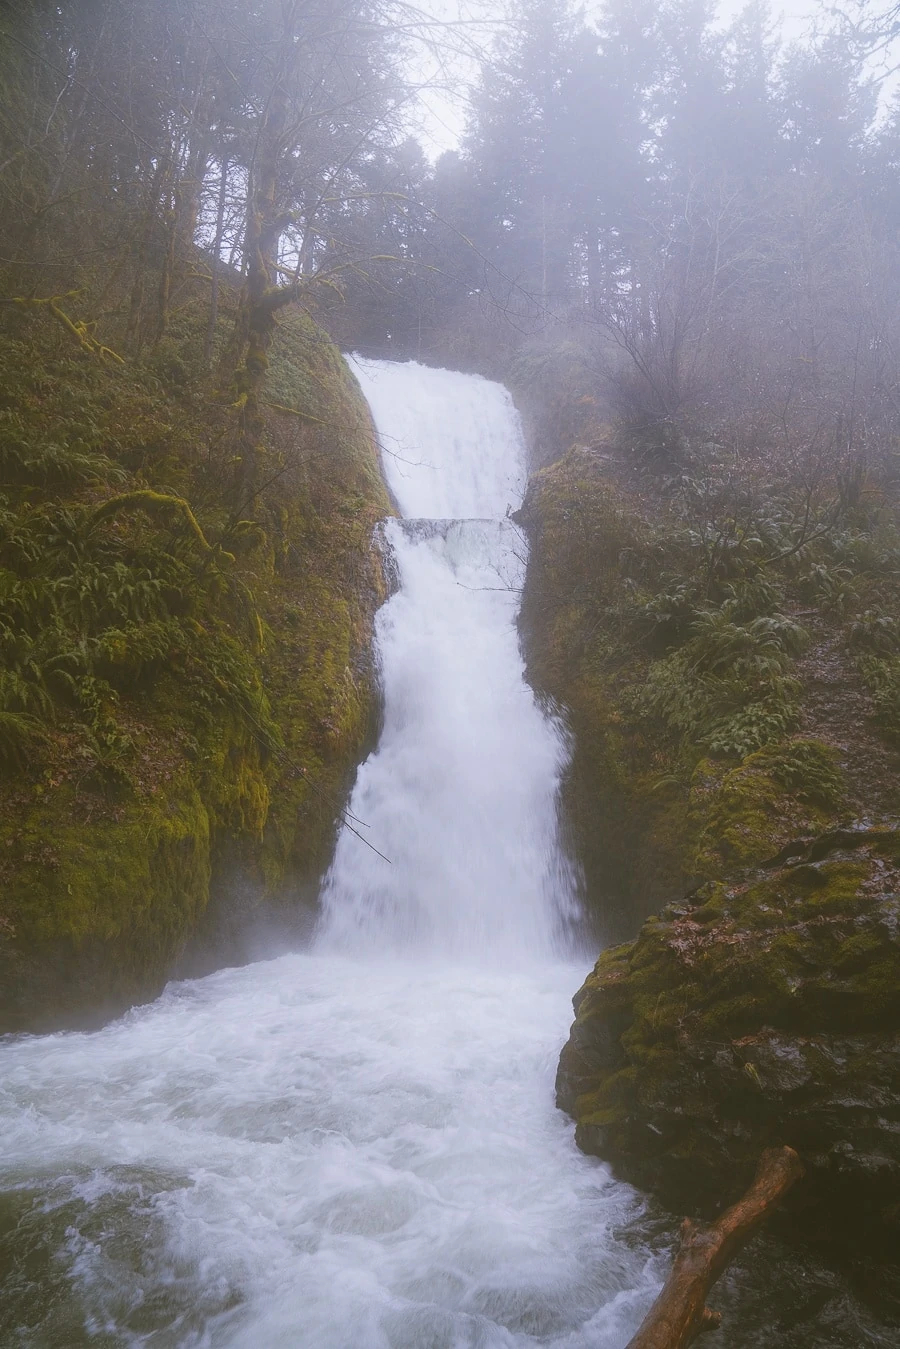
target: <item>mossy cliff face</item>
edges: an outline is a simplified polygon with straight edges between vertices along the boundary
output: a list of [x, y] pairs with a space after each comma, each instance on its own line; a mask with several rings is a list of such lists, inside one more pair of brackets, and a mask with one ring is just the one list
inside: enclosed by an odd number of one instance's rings
[[720, 446], [673, 469], [637, 463], [609, 435], [574, 449], [533, 477], [520, 517], [532, 544], [523, 607], [523, 635], [531, 680], [568, 716], [575, 746], [565, 799], [584, 873], [586, 906], [605, 950], [575, 1000], [576, 1020], [559, 1064], [559, 1104], [576, 1119], [578, 1143], [678, 1209], [718, 1208], [746, 1187], [763, 1147], [788, 1142], [802, 1152], [810, 1174], [791, 1202], [793, 1216], [849, 1239], [896, 1243], [900, 1221], [900, 892], [898, 680], [897, 484], [873, 481], [835, 510], [840, 485], [826, 483], [813, 529], [796, 505], [801, 488], [762, 462], [726, 457]]
[[631, 679], [630, 670], [606, 671], [597, 648], [601, 613], [611, 604], [618, 583], [620, 555], [633, 547], [643, 528], [640, 517], [609, 477], [605, 456], [575, 447], [561, 461], [533, 476], [520, 517], [529, 535], [530, 555], [521, 617], [530, 682], [564, 708], [573, 736], [573, 762], [564, 788], [565, 808], [585, 876], [592, 909], [604, 938], [624, 936], [630, 929], [630, 914], [637, 908], [647, 912], [653, 895], [679, 889], [684, 878], [676, 848], [655, 849], [650, 839], [657, 834], [678, 836], [685, 825], [684, 803], [651, 796], [644, 777], [652, 768], [652, 751], [641, 734], [627, 725], [618, 691]]
[[[234, 413], [214, 390], [197, 390], [187, 354], [197, 349], [200, 311], [169, 339], [166, 368], [111, 370], [41, 347], [42, 334], [7, 344], [9, 378], [0, 398], [16, 436], [17, 485], [6, 498], [0, 569], [4, 601], [40, 584], [59, 634], [56, 651], [29, 634], [11, 601], [1, 615], [15, 660], [28, 640], [44, 664], [21, 662], [21, 701], [0, 725], [6, 757], [0, 790], [0, 1031], [88, 1023], [155, 994], [193, 941], [195, 964], [241, 956], [221, 932], [247, 925], [263, 906], [293, 923], [327, 863], [344, 795], [372, 729], [376, 688], [371, 655], [372, 619], [385, 590], [374, 526], [389, 510], [367, 407], [337, 351], [306, 315], [285, 320], [270, 358], [268, 439], [260, 452], [261, 493], [251, 524], [234, 526], [230, 424]], [[165, 499], [187, 499], [200, 523], [202, 547], [178, 518], [149, 519], [144, 509], [101, 517], [111, 489], [104, 480]], [[37, 582], [20, 539], [47, 519], [70, 527], [74, 543], [56, 574], [35, 548]], [[101, 605], [63, 608], [71, 569], [106, 597]], [[145, 587], [147, 616], [131, 619], [121, 598], [125, 585]], [[86, 423], [103, 458], [83, 457]], [[48, 442], [65, 472], [48, 479]]]
[[[267, 802], [257, 830], [232, 832], [231, 846], [223, 850], [219, 895], [237, 897], [240, 923], [248, 894], [266, 899], [292, 923], [299, 901], [310, 918], [322, 872], [330, 860], [338, 818], [358, 763], [372, 735], [377, 714], [377, 683], [372, 646], [374, 614], [388, 593], [375, 526], [391, 512], [368, 407], [336, 347], [305, 316], [298, 315], [283, 325], [273, 351], [269, 374], [270, 432], [276, 471], [286, 468], [262, 514], [270, 554], [255, 587], [265, 632], [260, 659], [261, 679], [282, 739], [266, 771]], [[216, 914], [208, 928], [221, 925]]]
[[[647, 502], [616, 479], [609, 456], [601, 450], [575, 447], [561, 460], [533, 477], [520, 517], [528, 532], [531, 548], [522, 615], [530, 680], [563, 709], [573, 735], [573, 760], [564, 788], [564, 806], [584, 873], [588, 912], [601, 940], [615, 942], [633, 933], [643, 916], [705, 878], [723, 874], [723, 867], [749, 865], [774, 855], [791, 837], [826, 827], [840, 802], [839, 774], [833, 769], [832, 795], [796, 793], [778, 772], [778, 745], [743, 756], [712, 757], [700, 747], [685, 747], [640, 700], [661, 653], [645, 641], [634, 611], [646, 596], [645, 566], [658, 567], [663, 546], [648, 519]], [[805, 738], [806, 755], [829, 762], [829, 747]]]
[[592, 446], [577, 446], [532, 478], [520, 516], [532, 546], [521, 618], [531, 683], [563, 709], [573, 732], [574, 758], [563, 793], [583, 871], [588, 908], [603, 943], [632, 936], [643, 917], [697, 884], [771, 857], [787, 842], [851, 820], [895, 814], [898, 757], [895, 639], [897, 503], [879, 488], [836, 525], [833, 516], [806, 545], [788, 492], [779, 498], [745, 466], [699, 463], [675, 480], [643, 471], [608, 437]]
[[843, 1240], [896, 1243], [900, 1227], [900, 833], [886, 827], [829, 833], [731, 887], [713, 881], [645, 923], [635, 941], [604, 951], [575, 1000], [576, 1019], [559, 1063], [558, 1102], [576, 1120], [579, 1146], [610, 1160], [623, 1175], [655, 1191], [675, 1208], [720, 1205], [746, 1186], [763, 1147], [787, 1142], [801, 1152], [809, 1173], [795, 1200], [795, 1214], [813, 1225], [820, 1219]]

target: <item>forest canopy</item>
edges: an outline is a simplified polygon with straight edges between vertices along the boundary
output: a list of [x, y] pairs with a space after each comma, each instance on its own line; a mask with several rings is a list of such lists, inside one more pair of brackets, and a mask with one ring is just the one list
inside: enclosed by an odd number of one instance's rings
[[[460, 358], [506, 376], [517, 351], [552, 362], [574, 340], [593, 388], [638, 440], [664, 450], [688, 435], [752, 443], [779, 435], [853, 452], [892, 445], [897, 416], [900, 103], [882, 91], [898, 14], [863, 4], [839, 16], [823, 7], [813, 36], [786, 44], [763, 0], [753, 0], [726, 24], [710, 2], [614, 0], [587, 16], [566, 0], [515, 0], [508, 14], [468, 25], [400, 0], [168, 0], [52, 4], [31, 0], [3, 18], [0, 132], [0, 288], [4, 310], [38, 309], [98, 360], [143, 359], [164, 347], [184, 303], [202, 291], [209, 321], [193, 355], [241, 404], [245, 496], [252, 495], [266, 353], [279, 311], [296, 301], [316, 308], [341, 344], [387, 353]], [[425, 49], [454, 77], [453, 56], [466, 49], [475, 78], [463, 141], [432, 164], [416, 135]], [[221, 278], [243, 288], [240, 310], [227, 343], [217, 325]]]

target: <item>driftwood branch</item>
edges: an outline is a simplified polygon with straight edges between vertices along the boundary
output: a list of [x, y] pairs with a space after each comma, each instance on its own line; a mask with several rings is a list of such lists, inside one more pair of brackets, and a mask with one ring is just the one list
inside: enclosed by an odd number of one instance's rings
[[727, 1210], [711, 1225], [701, 1225], [687, 1218], [682, 1226], [680, 1247], [665, 1285], [637, 1332], [625, 1349], [681, 1349], [692, 1344], [700, 1335], [719, 1326], [721, 1315], [704, 1306], [708, 1292], [738, 1252], [766, 1219], [787, 1192], [804, 1174], [803, 1164], [795, 1151], [787, 1146], [767, 1150], [762, 1154], [754, 1181], [740, 1201]]

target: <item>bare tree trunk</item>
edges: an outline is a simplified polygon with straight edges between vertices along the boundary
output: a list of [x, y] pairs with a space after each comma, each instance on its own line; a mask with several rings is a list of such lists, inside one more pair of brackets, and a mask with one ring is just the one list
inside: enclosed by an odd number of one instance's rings
[[667, 1281], [644, 1321], [625, 1349], [681, 1349], [692, 1344], [698, 1336], [719, 1326], [722, 1317], [705, 1306], [707, 1293], [736, 1255], [790, 1189], [804, 1175], [804, 1167], [797, 1153], [789, 1147], [767, 1149], [762, 1155], [753, 1184], [741, 1200], [708, 1226], [686, 1219], [682, 1226], [680, 1247]]
[[216, 227], [211, 264], [211, 287], [209, 316], [204, 344], [203, 361], [206, 367], [210, 367], [218, 314], [220, 257], [224, 228], [224, 222], [227, 194], [229, 162], [227, 158], [222, 160], [217, 207]]
[[599, 247], [600, 234], [597, 222], [592, 218], [587, 218], [585, 225], [586, 268], [588, 288], [588, 300], [589, 308], [593, 311], [598, 311], [602, 303], [603, 295], [603, 280]]
[[[202, 191], [211, 159], [211, 121], [214, 104], [212, 91], [201, 85], [187, 132], [189, 147], [186, 166], [177, 184], [175, 201], [177, 239], [176, 252], [179, 268], [185, 268], [192, 258], [199, 216]], [[205, 68], [201, 81], [206, 79]]]
[[[271, 95], [261, 121], [249, 183], [245, 251], [247, 272], [235, 336], [236, 352], [244, 357], [235, 374], [240, 411], [239, 450], [240, 465], [238, 510], [242, 515], [253, 511], [264, 427], [261, 401], [277, 310], [287, 298], [277, 294], [277, 250], [284, 223], [277, 214], [278, 165], [288, 114], [287, 72], [284, 67], [287, 57], [281, 56], [274, 74]], [[293, 6], [287, 6], [279, 51], [290, 54], [293, 34]]]
[[165, 332], [168, 320], [173, 275], [176, 261], [176, 245], [178, 226], [178, 190], [176, 186], [165, 204], [163, 214], [165, 246], [157, 291], [157, 306], [154, 341], [158, 344]]
[[138, 355], [143, 345], [144, 328], [145, 275], [148, 263], [148, 257], [154, 229], [158, 225], [160, 200], [165, 189], [165, 183], [170, 167], [168, 154], [161, 154], [158, 160], [146, 191], [143, 218], [138, 230], [138, 240], [135, 252], [134, 279], [130, 294], [126, 336], [127, 344]]

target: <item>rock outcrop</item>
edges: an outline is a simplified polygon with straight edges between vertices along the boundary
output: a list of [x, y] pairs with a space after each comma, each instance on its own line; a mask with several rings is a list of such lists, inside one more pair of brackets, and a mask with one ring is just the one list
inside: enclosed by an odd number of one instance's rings
[[765, 1147], [787, 1143], [801, 1154], [809, 1173], [793, 1204], [808, 1228], [821, 1221], [846, 1240], [897, 1243], [900, 1225], [900, 833], [890, 827], [842, 829], [796, 845], [737, 883], [706, 882], [686, 899], [645, 922], [635, 940], [604, 952], [575, 999], [576, 1019], [558, 1067], [558, 1104], [576, 1119], [578, 1145], [612, 1162], [620, 1174], [653, 1191], [677, 1209], [719, 1203], [741, 1190]]
[[857, 1249], [870, 1240], [879, 1257], [896, 1250], [900, 1223], [900, 809], [900, 628], [896, 622], [898, 510], [894, 480], [875, 480], [838, 515], [824, 513], [814, 537], [785, 506], [796, 486], [766, 476], [763, 465], [707, 446], [676, 467], [643, 467], [607, 432], [535, 474], [520, 517], [532, 546], [522, 618], [530, 677], [567, 715], [575, 746], [564, 798], [585, 876], [585, 898], [603, 953], [575, 999], [576, 1019], [559, 1063], [558, 1103], [575, 1118], [577, 1143], [679, 1211], [714, 1210], [743, 1191], [764, 1148], [784, 1144], [797, 1148], [808, 1170], [786, 1214], [809, 1235], [830, 1232]]

